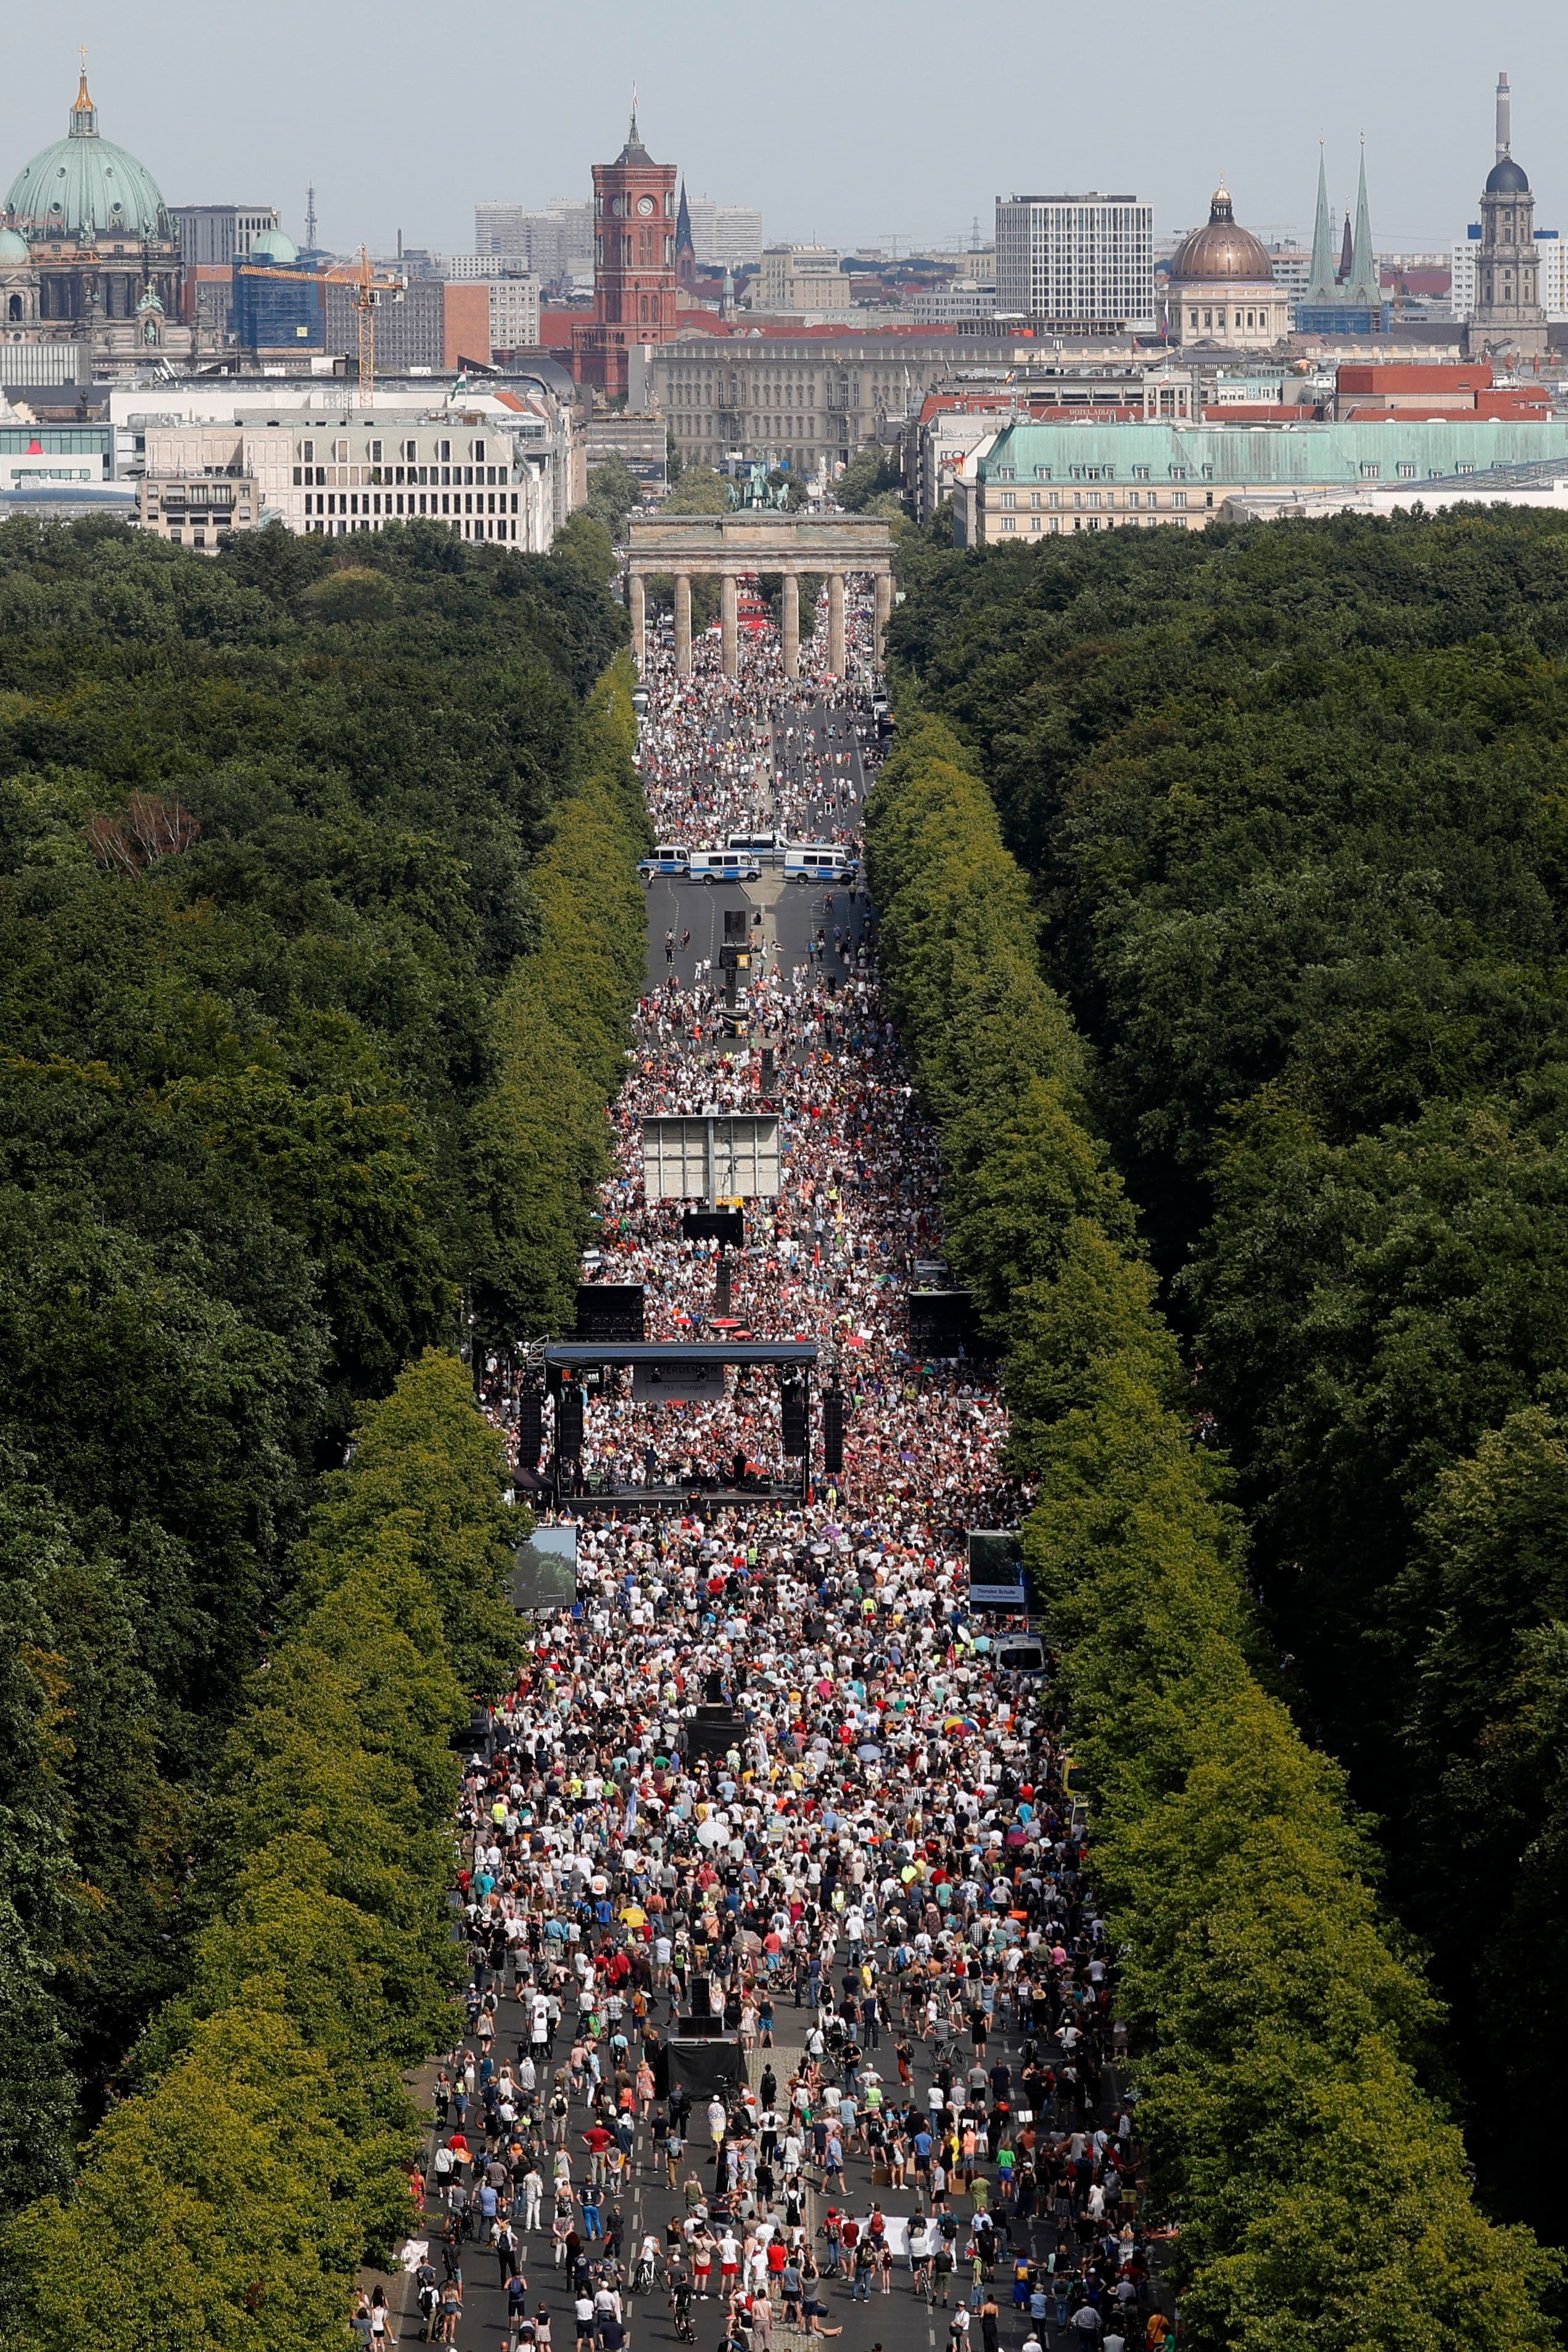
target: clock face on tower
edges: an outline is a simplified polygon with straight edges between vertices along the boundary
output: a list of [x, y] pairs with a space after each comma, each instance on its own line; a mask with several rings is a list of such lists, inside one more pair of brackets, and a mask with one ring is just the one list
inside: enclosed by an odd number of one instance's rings
[[645, 194], [638, 199], [637, 206], [638, 214], [644, 217], [651, 215], [655, 208], [654, 198], [650, 194]]

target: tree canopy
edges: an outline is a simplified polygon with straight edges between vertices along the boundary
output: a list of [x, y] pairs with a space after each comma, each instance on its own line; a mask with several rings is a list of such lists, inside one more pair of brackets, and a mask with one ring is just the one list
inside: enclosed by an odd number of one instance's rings
[[[986, 554], [913, 549], [892, 641], [912, 695], [949, 719], [981, 761], [1009, 838], [1030, 871], [1045, 956], [1097, 1055], [1091, 1089], [1191, 1351], [1194, 1409], [1231, 1447], [1254, 1536], [1252, 1569], [1301, 1718], [1346, 1762], [1357, 1797], [1381, 1815], [1391, 1895], [1434, 1951], [1471, 2102], [1472, 2141], [1492, 2198], [1561, 2234], [1545, 2176], [1515, 2158], [1533, 2115], [1568, 2087], [1568, 1886], [1563, 1775], [1546, 1753], [1560, 1716], [1565, 1535], [1556, 1467], [1568, 1358], [1564, 1246], [1564, 811], [1568, 806], [1568, 534], [1560, 517], [1499, 509], [1474, 514], [1103, 535]], [[1457, 1858], [1477, 1874], [1456, 1903]]]
[[[631, 903], [643, 819], [627, 783], [632, 722], [622, 614], [573, 551], [526, 559], [418, 525], [341, 542], [265, 530], [211, 561], [99, 523], [62, 527], [0, 523], [0, 2175], [8, 2200], [69, 2179], [73, 2133], [99, 2111], [152, 2012], [186, 1985], [195, 1929], [188, 1873], [208, 1842], [211, 1777], [246, 1681], [288, 1610], [312, 1481], [405, 1365], [476, 1323], [479, 1344], [539, 1330], [557, 1313], [601, 1160], [634, 976], [622, 943], [586, 904], [585, 850], [604, 907]], [[491, 1683], [510, 1622], [488, 1604], [456, 1612], [442, 1638], [464, 1696]], [[550, 1167], [495, 1169], [495, 1139], [509, 1118]]]
[[[868, 814], [867, 849], [890, 1003], [942, 1146], [946, 1248], [1004, 1359], [1015, 1465], [1037, 1482], [1024, 1547], [1073, 1726], [1073, 1786], [1091, 1797], [1096, 1887], [1108, 1905], [1156, 2210], [1181, 2225], [1174, 2257], [1187, 2340], [1205, 2347], [1467, 2345], [1479, 2307], [1500, 2341], [1544, 2347], [1557, 2264], [1521, 2228], [1497, 2227], [1474, 2201], [1462, 2143], [1437, 2095], [1438, 2005], [1379, 1912], [1371, 1841], [1348, 1810], [1343, 1771], [1302, 1739], [1278, 1689], [1243, 1577], [1243, 1535], [1221, 1457], [1196, 1440], [1191, 1390], [1117, 1172], [1090, 1124], [1097, 1075], [1064, 1006], [1039, 968], [1039, 915], [969, 751], [947, 726], [908, 710]], [[1534, 1754], [1560, 1719], [1561, 1692], [1543, 1659], [1532, 1686]]]

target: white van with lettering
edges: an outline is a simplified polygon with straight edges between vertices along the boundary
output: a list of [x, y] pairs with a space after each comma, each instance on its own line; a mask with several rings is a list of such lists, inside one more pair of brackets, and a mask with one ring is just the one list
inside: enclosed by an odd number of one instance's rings
[[750, 853], [727, 848], [693, 851], [690, 855], [686, 878], [711, 886], [716, 883], [738, 883], [761, 879], [761, 866]]
[[638, 871], [645, 884], [650, 885], [657, 876], [683, 877], [688, 873], [691, 853], [685, 846], [677, 845], [660, 845], [655, 846], [650, 855], [639, 862]]
[[844, 848], [832, 844], [791, 844], [785, 849], [783, 870], [786, 881], [812, 882], [847, 882], [854, 879], [858, 872], [858, 864]]

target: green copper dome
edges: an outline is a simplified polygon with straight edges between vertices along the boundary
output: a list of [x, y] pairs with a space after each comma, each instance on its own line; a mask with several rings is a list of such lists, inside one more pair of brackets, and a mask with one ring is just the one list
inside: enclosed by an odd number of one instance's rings
[[71, 110], [68, 136], [37, 155], [12, 182], [5, 207], [14, 226], [31, 237], [101, 238], [120, 235], [140, 240], [171, 240], [173, 233], [161, 192], [146, 168], [121, 149], [99, 136], [97, 110], [89, 94], [84, 69], [77, 100]]

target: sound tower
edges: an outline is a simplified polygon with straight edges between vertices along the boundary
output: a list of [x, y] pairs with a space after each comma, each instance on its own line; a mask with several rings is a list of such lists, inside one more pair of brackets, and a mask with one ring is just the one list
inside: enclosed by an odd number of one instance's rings
[[841, 1389], [836, 1383], [827, 1389], [823, 1400], [822, 1427], [823, 1467], [825, 1475], [841, 1475], [843, 1468], [843, 1444], [845, 1423], [844, 1398]]
[[808, 1395], [804, 1381], [793, 1381], [783, 1387], [781, 1398], [781, 1451], [787, 1458], [800, 1459], [806, 1455], [808, 1449]]
[[584, 1433], [584, 1401], [582, 1390], [574, 1385], [566, 1385], [561, 1389], [557, 1404], [557, 1452], [562, 1462], [580, 1459]]
[[518, 1401], [517, 1423], [518, 1467], [533, 1470], [537, 1468], [543, 1440], [543, 1397], [537, 1389], [522, 1391]]

